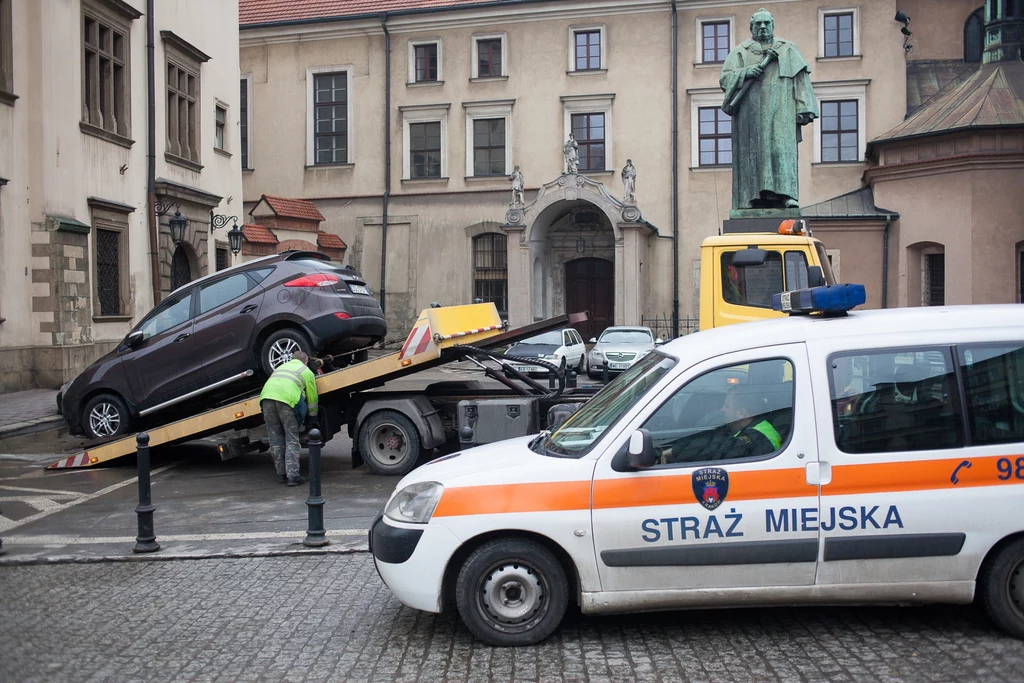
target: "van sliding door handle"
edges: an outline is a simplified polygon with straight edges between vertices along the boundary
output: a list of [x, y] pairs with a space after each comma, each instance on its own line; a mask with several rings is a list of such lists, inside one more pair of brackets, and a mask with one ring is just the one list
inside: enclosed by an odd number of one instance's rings
[[190, 337], [192, 335], [189, 333], [184, 333], [179, 335], [174, 339], [174, 343], [177, 343], [182, 341]]

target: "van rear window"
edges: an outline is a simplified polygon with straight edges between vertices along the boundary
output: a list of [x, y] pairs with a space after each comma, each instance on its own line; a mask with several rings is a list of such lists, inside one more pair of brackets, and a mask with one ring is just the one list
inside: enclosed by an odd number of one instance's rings
[[972, 443], [980, 445], [1019, 442], [1024, 441], [1024, 343], [986, 345], [965, 345], [957, 348], [965, 384], [968, 421]]
[[848, 453], [878, 453], [956, 448], [964, 446], [962, 420], [956, 393], [956, 378], [949, 349], [937, 347], [834, 355], [830, 359], [830, 381], [835, 441], [839, 449]]

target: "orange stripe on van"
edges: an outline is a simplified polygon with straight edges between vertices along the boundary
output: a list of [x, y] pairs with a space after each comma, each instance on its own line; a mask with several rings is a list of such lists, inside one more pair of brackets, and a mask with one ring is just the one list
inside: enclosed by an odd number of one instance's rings
[[[967, 458], [953, 458], [937, 460], [908, 461], [836, 466], [832, 468], [832, 481], [821, 488], [822, 495], [843, 495], [931, 490], [953, 490], [959, 488], [1024, 483], [1015, 476], [1019, 455]], [[997, 466], [998, 460], [1009, 460], [1011, 468], [1008, 478], [1005, 471], [1001, 473]], [[970, 462], [970, 467], [957, 468], [961, 462]], [[954, 484], [951, 479], [955, 470], [958, 482]]]
[[586, 510], [590, 507], [591, 481], [529, 483], [446, 488], [432, 516], [437, 517], [482, 514], [493, 514], [547, 511]]
[[[689, 475], [595, 480], [594, 489], [594, 509], [603, 509], [697, 503]], [[730, 473], [726, 501], [817, 496], [817, 487], [807, 485], [803, 468], [792, 468], [779, 470], [747, 471]]]

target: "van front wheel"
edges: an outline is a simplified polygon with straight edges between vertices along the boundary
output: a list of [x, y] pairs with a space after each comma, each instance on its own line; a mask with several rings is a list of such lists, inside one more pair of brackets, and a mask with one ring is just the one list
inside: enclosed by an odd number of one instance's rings
[[1017, 638], [1024, 639], [1024, 537], [1009, 543], [987, 564], [980, 581], [979, 593], [986, 611], [995, 624]]
[[487, 644], [504, 647], [532, 645], [545, 639], [558, 627], [566, 611], [568, 588], [565, 572], [553, 554], [541, 544], [527, 539], [498, 539], [483, 544], [468, 557], [460, 570], [456, 587], [457, 606], [463, 621], [473, 634]]

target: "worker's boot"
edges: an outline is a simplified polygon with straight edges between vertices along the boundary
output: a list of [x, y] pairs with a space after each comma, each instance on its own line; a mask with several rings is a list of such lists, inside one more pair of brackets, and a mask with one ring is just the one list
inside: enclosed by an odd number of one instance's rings
[[286, 474], [282, 474], [278, 475], [278, 482], [284, 484], [282, 483], [286, 483], [288, 480]]
[[306, 480], [301, 475], [296, 477], [287, 479], [287, 486], [297, 486], [303, 484]]

